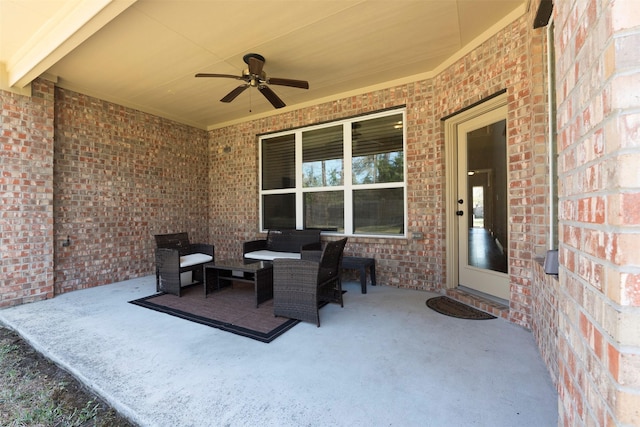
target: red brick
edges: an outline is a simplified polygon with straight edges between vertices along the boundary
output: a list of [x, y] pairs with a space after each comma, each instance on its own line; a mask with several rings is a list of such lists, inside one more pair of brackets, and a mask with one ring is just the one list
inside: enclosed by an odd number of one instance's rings
[[[2, 167], [0, 182], [0, 217], [2, 221], [2, 235], [0, 239], [3, 255], [0, 260], [0, 308], [51, 297], [51, 290], [53, 286], [53, 248], [52, 244], [53, 226], [53, 210], [50, 198], [42, 196], [53, 192], [53, 103], [50, 94], [54, 92], [53, 84], [44, 81], [33, 85], [33, 98], [0, 91], [0, 103], [2, 107], [2, 143], [0, 151], [0, 163]], [[45, 253], [44, 257], [34, 256]], [[40, 122], [42, 126], [33, 126]]]
[[[638, 28], [640, 15], [633, 2], [571, 1], [554, 3], [556, 39], [558, 106], [560, 220], [565, 222], [563, 236], [566, 246], [559, 254], [566, 261], [563, 282], [567, 288], [561, 288], [562, 311], [567, 313], [558, 334], [572, 336], [571, 330], [578, 329], [585, 340], [570, 339], [566, 341], [566, 352], [585, 363], [578, 371], [578, 387], [566, 387], [571, 397], [563, 396], [560, 412], [564, 423], [579, 425], [612, 425], [616, 423], [635, 423], [640, 419], [636, 396], [640, 394], [636, 376], [627, 374], [639, 365], [628, 353], [630, 346], [621, 341], [637, 335], [629, 333], [633, 326], [621, 322], [629, 312], [615, 314], [621, 305], [636, 307], [640, 301], [637, 275], [629, 270], [640, 263], [637, 226], [640, 222], [638, 189], [640, 185], [638, 170], [638, 97], [634, 89], [640, 82], [638, 65], [637, 31], [626, 31], [632, 27]], [[621, 385], [627, 381], [624, 393]], [[570, 314], [581, 313], [577, 318]]]

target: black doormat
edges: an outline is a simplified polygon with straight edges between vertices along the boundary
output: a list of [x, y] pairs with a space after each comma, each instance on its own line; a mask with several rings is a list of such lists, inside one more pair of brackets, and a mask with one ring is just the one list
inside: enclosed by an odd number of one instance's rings
[[449, 316], [463, 319], [480, 320], [494, 319], [497, 317], [466, 305], [450, 298], [445, 296], [440, 296], [438, 297], [431, 298], [426, 301], [426, 305], [430, 308], [442, 314]]
[[269, 300], [255, 307], [255, 295], [253, 285], [235, 282], [233, 287], [226, 287], [209, 295], [205, 299], [202, 284], [183, 288], [181, 297], [164, 293], [156, 294], [129, 302], [130, 303], [219, 329], [267, 343], [272, 341], [296, 325], [300, 321], [281, 317], [275, 317], [273, 313], [273, 301]]

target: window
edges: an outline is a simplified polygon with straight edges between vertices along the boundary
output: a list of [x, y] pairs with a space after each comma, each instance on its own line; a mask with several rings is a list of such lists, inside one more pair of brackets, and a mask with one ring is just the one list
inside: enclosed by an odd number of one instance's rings
[[395, 110], [272, 135], [260, 137], [260, 194], [261, 226], [263, 230], [282, 228], [315, 229], [349, 235], [404, 236], [406, 219], [406, 203], [404, 131], [404, 110]]

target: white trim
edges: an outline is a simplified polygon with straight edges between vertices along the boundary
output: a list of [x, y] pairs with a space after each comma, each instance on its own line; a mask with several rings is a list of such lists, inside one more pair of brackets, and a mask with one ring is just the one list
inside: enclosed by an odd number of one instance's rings
[[68, 0], [62, 4], [60, 10], [23, 45], [8, 61], [7, 68], [9, 75], [8, 86], [24, 87], [37, 77], [95, 33], [133, 4], [137, 0], [94, 0], [90, 1], [82, 0]]
[[457, 149], [458, 139], [458, 126], [462, 123], [484, 114], [500, 107], [507, 105], [507, 93], [505, 92], [459, 114], [452, 116], [445, 121], [445, 148], [446, 192], [445, 209], [446, 245], [446, 289], [455, 289], [459, 283], [458, 259], [459, 255], [459, 241], [458, 220], [456, 214], [457, 209], [458, 177], [458, 153]]
[[[344, 191], [344, 233], [326, 232], [324, 233], [358, 237], [392, 238], [407, 238], [408, 232], [407, 174], [406, 133], [406, 108], [395, 108], [388, 110], [339, 120], [286, 131], [278, 132], [260, 136], [258, 141], [259, 161], [258, 167], [259, 171], [258, 189], [259, 197], [259, 212], [258, 225], [261, 232], [265, 232], [263, 220], [264, 212], [262, 200], [264, 195], [285, 194], [295, 194], [296, 200], [296, 228], [302, 229], [304, 225], [304, 194], [309, 193], [327, 191]], [[371, 184], [354, 184], [352, 177], [352, 157], [351, 124], [358, 121], [362, 121], [391, 116], [402, 114], [403, 131], [403, 181]], [[302, 181], [303, 173], [302, 134], [306, 132], [324, 128], [342, 126], [343, 138], [343, 184], [337, 186], [305, 188]], [[357, 190], [384, 189], [387, 188], [403, 188], [403, 215], [404, 229], [402, 234], [371, 234], [353, 233], [353, 217], [352, 213], [353, 199], [353, 192]], [[295, 168], [296, 184], [295, 189], [285, 189], [263, 190], [262, 175], [262, 142], [266, 140], [292, 134], [295, 135]]]

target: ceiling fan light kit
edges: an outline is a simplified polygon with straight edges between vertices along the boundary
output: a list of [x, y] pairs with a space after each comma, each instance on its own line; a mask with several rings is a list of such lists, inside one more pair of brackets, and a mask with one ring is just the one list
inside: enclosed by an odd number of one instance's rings
[[231, 102], [249, 87], [257, 87], [262, 94], [272, 105], [276, 109], [287, 106], [268, 85], [278, 85], [305, 89], [309, 89], [309, 85], [308, 81], [274, 77], [269, 79], [263, 69], [266, 60], [262, 55], [255, 53], [249, 53], [243, 56], [244, 62], [248, 65], [248, 69], [244, 69], [241, 76], [226, 74], [199, 73], [194, 76], [197, 77], [231, 78], [245, 82], [234, 89], [219, 101], [227, 103]]

